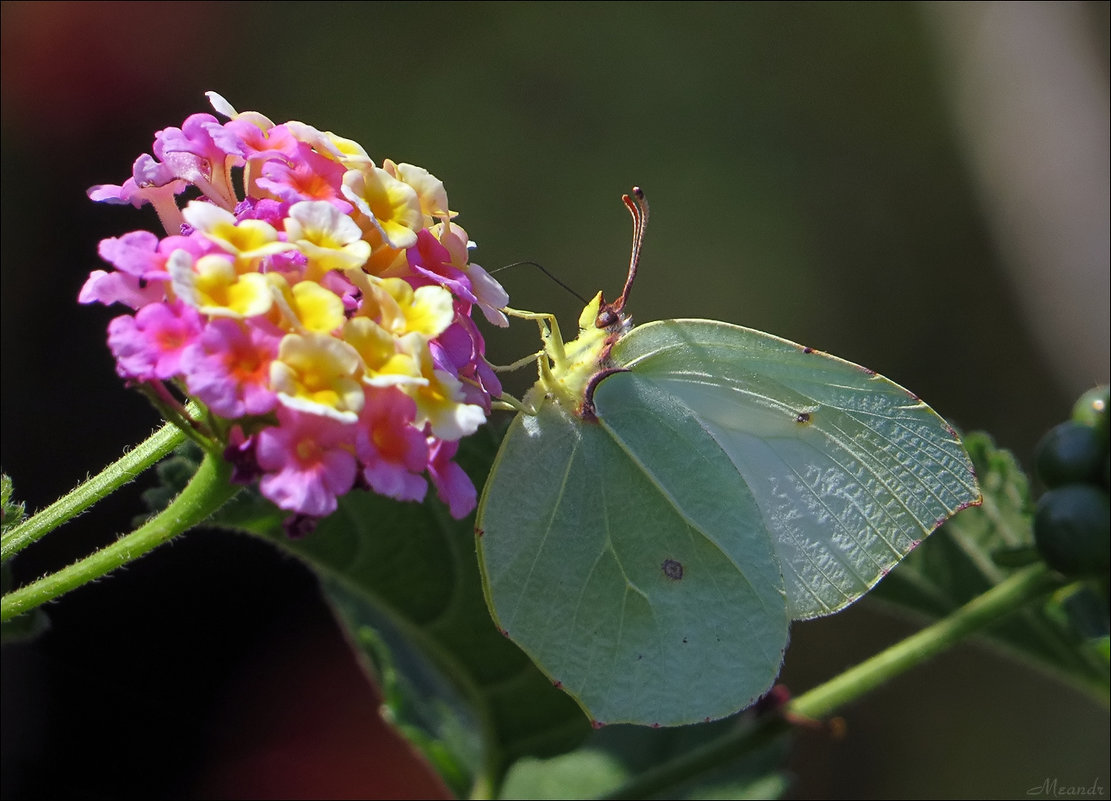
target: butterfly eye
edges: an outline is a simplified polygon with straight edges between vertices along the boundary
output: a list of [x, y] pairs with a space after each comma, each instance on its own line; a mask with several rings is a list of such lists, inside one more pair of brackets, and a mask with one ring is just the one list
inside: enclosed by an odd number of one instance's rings
[[618, 314], [608, 307], [601, 310], [596, 319], [595, 324], [596, 328], [601, 329], [609, 328], [615, 325], [619, 322], [619, 318]]

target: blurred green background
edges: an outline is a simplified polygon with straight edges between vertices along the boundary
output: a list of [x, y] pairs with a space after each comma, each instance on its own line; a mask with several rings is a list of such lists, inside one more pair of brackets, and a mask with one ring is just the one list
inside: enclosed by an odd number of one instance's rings
[[[763, 329], [863, 364], [909, 387], [961, 429], [987, 429], [1026, 464], [1041, 432], [1066, 416], [1075, 395], [1108, 377], [1108, 5], [1104, 3], [941, 4], [511, 3], [4, 3], [2, 7], [2, 462], [30, 507], [41, 507], [148, 433], [157, 416], [116, 378], [103, 338], [112, 310], [75, 304], [101, 238], [156, 223], [147, 212], [89, 204], [83, 192], [91, 184], [121, 182], [155, 132], [207, 107], [205, 89], [278, 120], [298, 119], [358, 140], [374, 158], [417, 163], [444, 180], [460, 222], [479, 245], [473, 259], [490, 269], [526, 258], [539, 261], [582, 294], [621, 291], [631, 228], [618, 196], [636, 183], [653, 206], [646, 250], [631, 306], [635, 319], [702, 316]], [[305, 572], [253, 541], [202, 531], [54, 607], [54, 629], [35, 645], [4, 648], [3, 796], [425, 796], [433, 786], [405, 766], [396, 742], [380, 741], [373, 706]], [[794, 798], [1020, 796], [1049, 777], [1067, 785], [1110, 787], [1108, 713], [1074, 693], [995, 656], [968, 647], [911, 673], [848, 710], [845, 739], [804, 733], [792, 762]], [[783, 679], [802, 691], [911, 630], [864, 602], [833, 619], [796, 626]], [[138, 509], [134, 491], [76, 522], [15, 565], [24, 581], [111, 538]], [[524, 266], [499, 274], [516, 307], [557, 312], [571, 330], [580, 303]], [[536, 347], [534, 327], [517, 324], [489, 335], [490, 358], [506, 363]]]

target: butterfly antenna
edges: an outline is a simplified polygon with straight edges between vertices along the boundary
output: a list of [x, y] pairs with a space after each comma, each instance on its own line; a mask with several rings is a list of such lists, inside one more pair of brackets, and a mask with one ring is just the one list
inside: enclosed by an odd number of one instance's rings
[[561, 280], [555, 275], [542, 265], [533, 261], [527, 260], [513, 263], [496, 268], [489, 271], [491, 275], [517, 266], [530, 265], [538, 269], [559, 286], [571, 294], [585, 305], [589, 302], [579, 293]]
[[644, 194], [640, 187], [633, 186], [632, 196], [626, 194], [622, 196], [622, 200], [628, 210], [633, 220], [633, 234], [630, 261], [626, 282], [620, 296], [613, 305], [614, 311], [621, 312], [626, 304], [633, 283], [635, 279], [649, 216], [649, 207]]

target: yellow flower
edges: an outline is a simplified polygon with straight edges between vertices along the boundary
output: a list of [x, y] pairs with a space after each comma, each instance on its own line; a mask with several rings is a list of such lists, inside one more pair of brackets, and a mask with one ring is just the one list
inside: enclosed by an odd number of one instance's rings
[[362, 239], [362, 231], [352, 219], [327, 201], [302, 201], [291, 206], [284, 225], [288, 239], [306, 256], [308, 266], [305, 276], [307, 280], [318, 281], [330, 270], [360, 269], [371, 255], [371, 245]]
[[413, 188], [418, 196], [425, 227], [433, 226], [437, 220], [454, 218], [458, 214], [449, 210], [446, 191], [443, 183], [424, 168], [406, 163], [397, 164], [386, 158], [382, 167], [392, 176]]
[[417, 244], [417, 234], [424, 226], [424, 219], [416, 190], [379, 168], [369, 165], [363, 168], [350, 170], [344, 175], [342, 190], [344, 196], [373, 223], [391, 247], [404, 249]]
[[278, 357], [270, 366], [270, 383], [280, 402], [289, 408], [329, 417], [344, 422], [355, 422], [364, 402], [364, 394], [360, 380], [362, 365], [359, 355], [351, 345], [328, 335], [308, 333], [286, 335], [281, 341]]
[[421, 375], [428, 381], [424, 384], [402, 387], [417, 403], [416, 424], [429, 423], [434, 436], [451, 441], [457, 440], [474, 432], [485, 420], [485, 412], [481, 406], [463, 403], [462, 383], [446, 371], [435, 370], [430, 351], [425, 347], [420, 355]]
[[428, 382], [420, 373], [419, 350], [426, 345], [417, 334], [397, 339], [368, 317], [353, 317], [346, 322], [343, 332], [343, 339], [357, 351], [364, 364], [363, 383], [370, 386], [382, 387], [406, 384], [423, 384]]
[[267, 276], [257, 273], [237, 274], [232, 258], [219, 254], [210, 254], [195, 260], [187, 251], [179, 249], [173, 252], [167, 262], [174, 294], [183, 301], [204, 313], [216, 317], [244, 318], [265, 314], [271, 307], [273, 300], [270, 281]]
[[248, 219], [237, 222], [233, 214], [213, 204], [192, 200], [182, 212], [186, 222], [235, 258], [234, 266], [238, 273], [256, 271], [258, 261], [267, 256], [294, 249], [294, 245], [279, 241], [278, 232], [265, 221]]

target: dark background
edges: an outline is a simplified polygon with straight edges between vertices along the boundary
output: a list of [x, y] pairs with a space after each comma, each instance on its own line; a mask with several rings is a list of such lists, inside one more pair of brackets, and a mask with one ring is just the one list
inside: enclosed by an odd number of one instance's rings
[[[1027, 463], [1039, 433], [1066, 416], [1073, 398], [1108, 372], [1108, 4], [637, 4], [33, 3], [2, 4], [2, 463], [31, 509], [42, 507], [150, 433], [158, 417], [114, 375], [104, 331], [115, 310], [75, 303], [101, 238], [157, 224], [147, 211], [91, 204], [83, 192], [94, 183], [121, 183], [156, 131], [205, 110], [208, 88], [278, 121], [296, 118], [360, 141], [374, 158], [416, 162], [441, 177], [487, 268], [535, 258], [584, 294], [620, 291], [630, 230], [618, 196], [635, 182], [647, 190], [654, 214], [632, 310], [639, 320], [698, 315], [760, 328], [862, 363], [913, 389], [960, 428], [988, 430]], [[377, 723], [375, 703], [304, 569], [246, 537], [198, 531], [51, 607], [52, 629], [36, 643], [3, 648], [2, 792], [5, 797], [423, 797], [436, 787]], [[1064, 785], [1111, 785], [1107, 712], [1074, 692], [980, 649], [964, 647], [904, 676], [847, 710], [848, 734], [841, 742], [805, 733], [792, 761], [797, 798], [1019, 796], [1049, 777]], [[834, 618], [796, 626], [783, 680], [803, 691], [912, 630], [864, 602]], [[25, 581], [111, 540], [138, 511], [140, 481], [17, 559], [17, 577]], [[580, 303], [525, 268], [500, 274], [518, 308], [557, 311], [571, 328]], [[507, 363], [536, 346], [529, 324], [489, 335], [490, 358]]]

